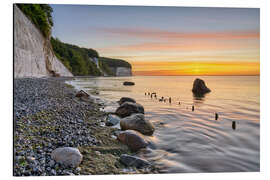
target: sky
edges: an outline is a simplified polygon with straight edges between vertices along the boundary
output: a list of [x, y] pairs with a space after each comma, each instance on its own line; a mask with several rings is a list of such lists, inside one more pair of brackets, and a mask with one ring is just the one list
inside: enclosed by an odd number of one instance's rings
[[53, 9], [53, 17], [54, 23], [52, 35], [64, 42], [88, 48], [92, 48], [98, 51], [100, 55], [104, 57], [119, 58], [126, 60], [132, 64], [133, 75], [260, 75], [260, 13], [258, 8], [211, 8], [189, 7], [165, 7], [143, 6], [99, 6], [77, 5], [51, 5]]

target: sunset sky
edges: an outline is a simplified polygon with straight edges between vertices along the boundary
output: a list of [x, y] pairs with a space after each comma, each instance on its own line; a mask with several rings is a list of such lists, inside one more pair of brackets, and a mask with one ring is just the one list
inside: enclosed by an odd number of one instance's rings
[[62, 41], [84, 47], [96, 49], [100, 55], [105, 57], [120, 58], [126, 60], [132, 64], [134, 75], [260, 75], [260, 32], [259, 9], [235, 8], [199, 8], [177, 7], [107, 6], [55, 5], [51, 5], [54, 11], [53, 16], [54, 21], [53, 36], [58, 38]]

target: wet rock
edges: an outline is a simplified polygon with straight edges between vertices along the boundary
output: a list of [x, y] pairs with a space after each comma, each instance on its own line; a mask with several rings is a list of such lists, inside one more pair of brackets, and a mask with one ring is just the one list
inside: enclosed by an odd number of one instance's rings
[[113, 126], [119, 123], [120, 122], [120, 118], [119, 117], [115, 115], [110, 114], [107, 116], [106, 125], [107, 126]]
[[133, 99], [128, 97], [123, 97], [118, 101], [119, 105], [121, 105], [126, 102], [130, 102], [135, 103], [137, 102]]
[[218, 116], [219, 117], [217, 113], [215, 113], [215, 120], [218, 120]]
[[62, 164], [66, 166], [77, 167], [81, 162], [83, 157], [79, 150], [76, 148], [68, 147], [64, 147], [62, 148], [58, 148], [54, 150], [51, 154], [52, 159], [53, 159], [57, 162]]
[[235, 130], [236, 128], [236, 122], [234, 120], [232, 123], [232, 129]]
[[141, 105], [137, 103], [127, 102], [123, 103], [120, 107], [118, 107], [115, 113], [119, 116], [123, 118], [124, 117], [126, 117], [134, 113], [140, 113], [144, 114], [144, 107]]
[[205, 94], [205, 93], [209, 93], [211, 90], [206, 86], [204, 81], [198, 78], [193, 82], [193, 87], [192, 91], [194, 94], [195, 95], [201, 96]]
[[135, 85], [135, 83], [134, 82], [126, 81], [122, 83], [124, 84], [122, 85], [129, 86]]
[[150, 163], [148, 161], [138, 157], [125, 154], [122, 154], [120, 157], [120, 162], [127, 166], [135, 167], [137, 168], [141, 168], [145, 167], [150, 166]]
[[120, 132], [117, 137], [118, 140], [124, 144], [125, 144], [133, 151], [137, 151], [141, 149], [141, 148], [145, 148], [147, 146], [148, 142], [144, 139], [143, 135], [138, 132], [137, 132], [133, 130], [125, 130], [127, 131]]
[[152, 135], [155, 129], [153, 125], [150, 121], [145, 119], [144, 114], [139, 113], [137, 114], [133, 114], [129, 116], [122, 119], [121, 118], [120, 125], [121, 129], [124, 130], [135, 130], [140, 132], [145, 135]]
[[81, 90], [78, 92], [77, 93], [75, 96], [75, 97], [79, 97], [79, 98], [83, 97], [88, 98], [89, 96], [89, 94], [82, 90]]

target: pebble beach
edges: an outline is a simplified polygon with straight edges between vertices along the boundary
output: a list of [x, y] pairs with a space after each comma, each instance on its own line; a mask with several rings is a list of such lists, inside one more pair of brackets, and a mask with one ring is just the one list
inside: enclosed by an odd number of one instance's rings
[[[76, 91], [72, 86], [65, 84], [65, 78], [22, 78], [20, 79], [14, 79], [14, 167], [13, 172], [14, 176], [30, 176], [63, 175], [81, 175], [100, 174], [153, 173], [156, 171], [152, 168], [137, 169], [132, 167], [128, 168], [119, 162], [119, 158], [121, 154], [132, 154], [126, 145], [124, 145], [116, 139], [116, 132], [120, 130], [105, 126], [106, 113], [99, 110], [103, 105], [94, 102], [93, 98], [81, 99], [75, 97]], [[60, 147], [74, 147], [79, 149], [83, 157], [81, 164], [77, 167], [68, 167], [54, 161], [51, 156], [52, 151]]]

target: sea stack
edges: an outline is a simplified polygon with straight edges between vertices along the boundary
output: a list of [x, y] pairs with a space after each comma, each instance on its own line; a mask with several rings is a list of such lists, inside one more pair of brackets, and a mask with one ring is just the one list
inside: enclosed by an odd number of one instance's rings
[[211, 92], [211, 90], [206, 86], [204, 81], [201, 79], [197, 78], [193, 83], [193, 87], [192, 92], [193, 92], [195, 96], [202, 96], [207, 93]]

